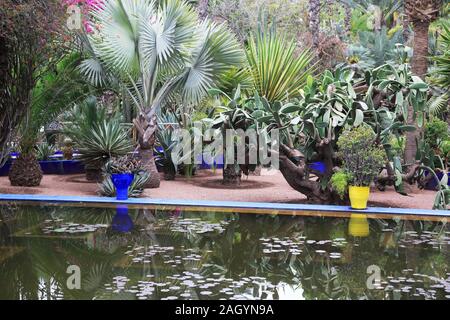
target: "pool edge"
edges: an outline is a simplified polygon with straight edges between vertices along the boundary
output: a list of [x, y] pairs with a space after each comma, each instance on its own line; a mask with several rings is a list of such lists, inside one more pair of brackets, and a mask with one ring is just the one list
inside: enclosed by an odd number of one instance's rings
[[347, 206], [324, 205], [304, 204], [270, 203], [254, 202], [224, 201], [200, 200], [164, 199], [142, 198], [131, 198], [127, 200], [117, 200], [113, 198], [94, 196], [52, 196], [48, 195], [14, 194], [0, 194], [0, 201], [25, 201], [71, 203], [98, 203], [119, 204], [142, 205], [164, 205], [177, 206], [216, 207], [242, 209], [284, 210], [300, 211], [302, 210], [328, 212], [336, 212], [374, 214], [407, 215], [432, 216], [450, 217], [450, 211], [440, 210], [394, 208], [369, 207], [367, 210], [354, 210]]

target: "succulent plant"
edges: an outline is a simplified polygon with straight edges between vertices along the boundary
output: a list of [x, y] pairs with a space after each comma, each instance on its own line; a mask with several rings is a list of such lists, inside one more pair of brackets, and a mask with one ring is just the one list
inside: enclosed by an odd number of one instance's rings
[[138, 159], [132, 155], [124, 155], [126, 156], [113, 157], [106, 163], [105, 168], [105, 172], [108, 174], [113, 174], [130, 173], [134, 174], [138, 173], [143, 170], [142, 164], [139, 159]]

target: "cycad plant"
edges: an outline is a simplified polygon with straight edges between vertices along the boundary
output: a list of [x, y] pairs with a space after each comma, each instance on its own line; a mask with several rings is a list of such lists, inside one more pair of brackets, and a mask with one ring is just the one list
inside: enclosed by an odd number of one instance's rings
[[160, 182], [153, 156], [153, 150], [157, 125], [157, 111], [177, 95], [181, 97], [184, 104], [196, 103], [206, 94], [208, 89], [218, 82], [222, 74], [234, 66], [239, 66], [243, 60], [243, 54], [235, 37], [222, 25], [217, 25], [206, 19], [200, 22], [197, 13], [189, 4], [182, 0], [151, 1], [147, 0], [106, 0], [101, 8], [92, 9], [92, 14], [98, 27], [98, 32], [87, 36], [94, 55], [83, 63], [81, 70], [92, 82], [99, 85], [112, 74], [114, 78], [129, 85], [128, 92], [138, 112], [138, 116], [133, 122], [138, 133], [140, 155], [144, 165], [151, 175], [148, 187], [158, 187]]
[[79, 99], [83, 98], [83, 95], [89, 88], [82, 80], [76, 69], [80, 61], [80, 55], [73, 53], [68, 54], [51, 69], [46, 70], [36, 83], [31, 93], [31, 105], [26, 118], [20, 127], [21, 139], [20, 144], [21, 154], [14, 163], [9, 173], [9, 177], [12, 185], [21, 186], [38, 186], [42, 178], [42, 174], [40, 166], [37, 161], [34, 149], [40, 129], [44, 126], [52, 121], [65, 108], [70, 106]]

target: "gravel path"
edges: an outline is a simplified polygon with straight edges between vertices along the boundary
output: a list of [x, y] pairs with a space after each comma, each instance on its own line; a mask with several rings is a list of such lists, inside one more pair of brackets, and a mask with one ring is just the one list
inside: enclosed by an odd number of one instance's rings
[[[189, 178], [178, 176], [176, 181], [161, 181], [160, 189], [147, 189], [144, 194], [145, 197], [170, 199], [211, 200], [236, 201], [302, 203], [306, 202], [306, 198], [289, 186], [279, 172], [270, 172], [263, 170], [261, 176], [254, 176], [244, 177], [242, 184], [239, 188], [225, 188], [221, 183], [222, 173], [220, 169], [215, 172], [208, 170], [201, 170], [195, 177]], [[96, 195], [97, 185], [86, 181], [83, 175], [70, 175], [66, 176], [50, 175], [45, 175], [39, 187], [32, 188], [12, 187], [9, 182], [8, 177], [0, 177], [0, 193], [25, 194], [64, 195], [91, 196]], [[385, 191], [372, 190], [369, 205], [374, 206], [409, 208], [431, 209], [434, 201], [435, 192], [422, 190], [414, 188], [409, 189], [409, 196], [403, 196], [395, 192], [392, 187]]]

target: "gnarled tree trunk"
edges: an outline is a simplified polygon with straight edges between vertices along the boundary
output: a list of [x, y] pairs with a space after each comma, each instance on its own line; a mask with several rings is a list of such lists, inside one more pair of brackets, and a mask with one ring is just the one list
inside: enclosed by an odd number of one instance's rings
[[[306, 164], [304, 161], [304, 157], [300, 152], [285, 145], [281, 145], [279, 158], [280, 170], [285, 179], [292, 188], [305, 195], [310, 202], [322, 204], [334, 204], [347, 203], [349, 199], [341, 199], [336, 193], [332, 191], [330, 187], [322, 188], [320, 184], [320, 179], [316, 181], [308, 179], [306, 173]], [[325, 159], [325, 163], [330, 162]], [[331, 170], [329, 167], [327, 171]]]

